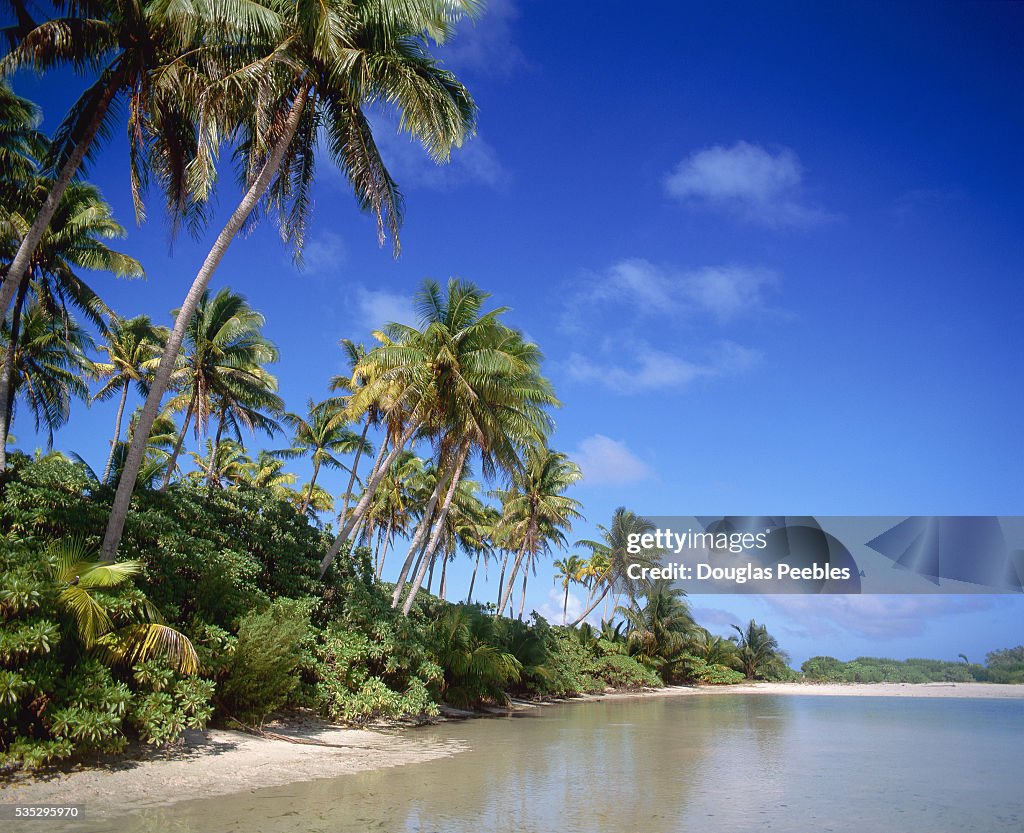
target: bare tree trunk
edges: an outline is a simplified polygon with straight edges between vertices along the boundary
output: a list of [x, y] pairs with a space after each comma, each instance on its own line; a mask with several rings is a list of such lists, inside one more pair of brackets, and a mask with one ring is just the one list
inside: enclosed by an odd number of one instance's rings
[[124, 384], [115, 422], [115, 430], [112, 441], [110, 453], [104, 471], [102, 480], [105, 484], [109, 476], [121, 430], [121, 425], [129, 387], [129, 381], [126, 377]]
[[436, 559], [432, 557], [429, 561], [428, 576], [427, 587], [426, 587], [428, 594], [431, 592], [434, 570]]
[[440, 498], [440, 493], [443, 486], [443, 478], [438, 477], [437, 481], [419, 522], [410, 545], [408, 554], [399, 575], [393, 592], [392, 607], [397, 608], [406, 579], [413, 567], [416, 555], [424, 548], [424, 543], [434, 515], [434, 511]]
[[[351, 474], [345, 494], [341, 511], [339, 513], [339, 518], [344, 519], [347, 512], [353, 489], [356, 478], [357, 469], [370, 425], [370, 416], [368, 412], [357, 450], [351, 470]], [[386, 438], [380, 450], [382, 454], [386, 443]], [[377, 461], [379, 463], [380, 457], [379, 455]]]
[[570, 622], [569, 627], [574, 627], [581, 623], [601, 602], [609, 592], [610, 586], [606, 585], [603, 591], [583, 613], [583, 614], [571, 623]]
[[[183, 424], [167, 466], [159, 492], [164, 492], [168, 487], [172, 476], [177, 466], [177, 461], [181, 451], [183, 444], [197, 401], [198, 391], [196, 390], [193, 394], [186, 412]], [[138, 427], [135, 432], [138, 433]]]
[[14, 368], [15, 356], [20, 333], [20, 318], [29, 283], [29, 276], [26, 275], [19, 286], [12, 314], [8, 343], [5, 352], [3, 365], [0, 371], [0, 473], [6, 469], [6, 448], [13, 412], [14, 388]]
[[515, 580], [525, 555], [528, 543], [530, 539], [530, 532], [528, 532], [518, 553], [512, 569], [509, 575], [507, 583], [503, 594], [499, 601], [498, 611], [504, 610], [505, 606], [510, 604]]
[[300, 509], [300, 514], [304, 516], [311, 501], [320, 466], [319, 460], [314, 462], [314, 467], [312, 477], [307, 492]]
[[33, 256], [62, 200], [67, 188], [75, 176], [102, 122], [117, 91], [117, 84], [112, 81], [97, 101], [92, 119], [58, 174], [47, 197], [21, 242], [0, 286], [0, 316], [5, 314], [18, 287], [29, 271]]
[[397, 457], [417, 429], [417, 424], [412, 424], [403, 434], [399, 440], [381, 463], [380, 467], [371, 477], [367, 483], [362, 496], [349, 519], [345, 520], [333, 544], [321, 563], [321, 579], [326, 572], [333, 560], [337, 557], [343, 543], [349, 535], [357, 522], [366, 512], [376, 490], [391, 464]]
[[216, 474], [216, 470], [223, 427], [224, 427], [225, 412], [222, 407], [218, 421], [218, 428], [213, 442], [211, 446], [210, 457], [207, 469], [206, 476], [207, 486], [211, 488], [220, 481]]
[[496, 615], [500, 615], [502, 610], [502, 605], [505, 583], [505, 575], [511, 553], [512, 551], [505, 549], [498, 585], [498, 594], [496, 602]]
[[393, 531], [393, 521], [389, 519], [385, 534], [381, 551], [378, 557], [375, 569], [375, 580], [379, 581], [381, 576], [386, 554], [390, 544]]
[[476, 558], [467, 596], [466, 604], [468, 605], [472, 603], [472, 595], [475, 583], [475, 580], [479, 566], [482, 552], [478, 551]]
[[[433, 526], [433, 531], [426, 547], [426, 557], [432, 560], [438, 546], [446, 518], [457, 490], [470, 449], [469, 440], [463, 440], [462, 444], [457, 456], [445, 498], [439, 510]], [[408, 615], [415, 600], [416, 595], [422, 583], [424, 566], [421, 564], [420, 570], [415, 579], [403, 607], [403, 613]]]
[[191, 320], [202, 296], [231, 243], [270, 185], [294, 136], [307, 102], [308, 89], [303, 87], [297, 93], [276, 143], [258, 175], [218, 236], [188, 291], [167, 342], [130, 446], [114, 499], [102, 547], [102, 559], [115, 560], [130, 505], [131, 498], [144, 455], [147, 441], [175, 365], [187, 325]]

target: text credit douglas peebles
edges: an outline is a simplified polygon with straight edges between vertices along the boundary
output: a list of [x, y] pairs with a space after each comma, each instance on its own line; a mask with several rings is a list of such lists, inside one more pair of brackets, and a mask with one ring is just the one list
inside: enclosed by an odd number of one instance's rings
[[626, 542], [626, 575], [633, 580], [671, 580], [690, 593], [831, 593], [835, 594], [972, 593], [1020, 593], [1024, 584], [1024, 517], [953, 516], [647, 516], [645, 528], [628, 534]]

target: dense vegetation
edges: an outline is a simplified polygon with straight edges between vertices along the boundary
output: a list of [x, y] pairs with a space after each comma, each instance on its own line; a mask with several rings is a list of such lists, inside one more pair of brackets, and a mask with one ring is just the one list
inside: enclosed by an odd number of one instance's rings
[[861, 683], [892, 682], [906, 683], [959, 682], [1024, 683], [1024, 645], [989, 653], [985, 665], [970, 662], [962, 654], [959, 662], [924, 659], [897, 660], [884, 658], [862, 657], [846, 662], [827, 656], [813, 657], [802, 664], [801, 671], [807, 679], [815, 681]]
[[[774, 648], [753, 661], [746, 646], [764, 630], [753, 623], [735, 642], [715, 637], [695, 626], [678, 591], [664, 584], [650, 586], [603, 628], [554, 626], [534, 615], [529, 622], [493, 615], [494, 606], [451, 604], [421, 590], [408, 616], [392, 605], [393, 586], [376, 580], [369, 547], [343, 554], [321, 580], [318, 563], [331, 538], [280, 494], [243, 483], [213, 488], [203, 479], [183, 479], [164, 492], [142, 489], [122, 546], [138, 561], [115, 563], [128, 571], [118, 582], [101, 581], [89, 592], [110, 621], [91, 638], [83, 637], [81, 618], [64, 602], [70, 589], [87, 584], [85, 565], [100, 539], [112, 491], [81, 463], [52, 452], [34, 459], [15, 453], [1, 483], [0, 524], [7, 532], [0, 571], [3, 629], [0, 641], [0, 696], [5, 764], [32, 766], [77, 755], [119, 751], [130, 737], [159, 745], [175, 738], [185, 726], [202, 726], [211, 718], [257, 725], [272, 711], [303, 705], [340, 721], [362, 722], [391, 717], [434, 715], [441, 703], [463, 706], [505, 702], [507, 696], [561, 696], [679, 682], [729, 683], [744, 679], [739, 667], [754, 675], [774, 675], [783, 667]], [[144, 654], [102, 636], [139, 621], [178, 635], [178, 652], [165, 649]], [[73, 541], [78, 549], [61, 572], [50, 541]]]

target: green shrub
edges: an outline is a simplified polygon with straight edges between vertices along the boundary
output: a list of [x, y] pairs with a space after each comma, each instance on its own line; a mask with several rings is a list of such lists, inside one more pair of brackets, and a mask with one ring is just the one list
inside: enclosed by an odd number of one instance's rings
[[239, 625], [237, 641], [226, 676], [220, 687], [219, 698], [228, 715], [249, 722], [262, 722], [268, 714], [286, 705], [299, 685], [301, 668], [307, 660], [306, 644], [310, 634], [309, 620], [312, 604], [305, 600], [279, 599], [262, 611], [252, 611], [244, 616]]

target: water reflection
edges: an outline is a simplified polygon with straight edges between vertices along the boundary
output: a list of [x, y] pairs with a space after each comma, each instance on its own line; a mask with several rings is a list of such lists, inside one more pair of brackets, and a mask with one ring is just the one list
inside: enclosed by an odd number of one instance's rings
[[93, 829], [169, 833], [250, 833], [386, 831], [390, 833], [595, 833], [764, 830], [900, 831], [918, 829], [996, 832], [1024, 829], [1017, 788], [1024, 766], [1013, 740], [1024, 727], [1024, 706], [1018, 702], [748, 696], [732, 695], [621, 701], [546, 707], [521, 718], [471, 721], [421, 730], [425, 739], [464, 740], [471, 749], [446, 759], [177, 805]]

